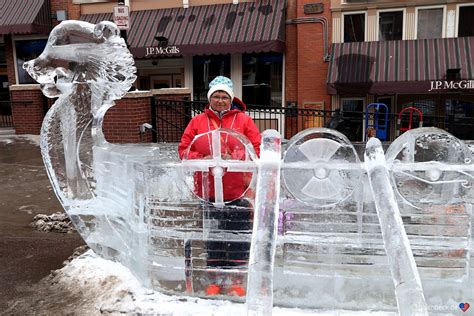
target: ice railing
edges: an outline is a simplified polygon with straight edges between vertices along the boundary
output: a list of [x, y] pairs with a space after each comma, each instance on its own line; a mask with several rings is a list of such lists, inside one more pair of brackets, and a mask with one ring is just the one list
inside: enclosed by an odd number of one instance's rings
[[[59, 97], [45, 118], [41, 133], [41, 148], [46, 168], [56, 194], [84, 240], [99, 255], [121, 262], [130, 268], [145, 285], [167, 293], [202, 296], [210, 279], [218, 278], [225, 284], [239, 278], [247, 288], [249, 313], [267, 314], [272, 304], [303, 307], [392, 310], [398, 308], [402, 314], [426, 314], [427, 306], [454, 306], [473, 298], [473, 241], [472, 190], [473, 174], [472, 153], [464, 142], [439, 129], [427, 128], [408, 131], [393, 142], [385, 154], [376, 138], [368, 143], [363, 164], [353, 145], [343, 135], [329, 129], [310, 129], [295, 135], [282, 150], [278, 133], [271, 131], [264, 132], [261, 154], [258, 159], [246, 137], [231, 131], [220, 130], [200, 135], [194, 140], [209, 142], [213, 153], [211, 160], [178, 160], [174, 144], [120, 145], [107, 143], [102, 132], [103, 116], [114, 100], [126, 93], [135, 79], [133, 60], [115, 26], [108, 21], [95, 25], [77, 21], [65, 21], [54, 29], [41, 56], [25, 64], [25, 69], [40, 83], [45, 96]], [[244, 254], [223, 251], [225, 261], [232, 265], [236, 258], [248, 258], [250, 264], [221, 269], [209, 265], [207, 242], [226, 242], [230, 245], [241, 244]], [[250, 201], [247, 205], [233, 205], [225, 199], [223, 176], [234, 173], [246, 174], [246, 188], [240, 198]], [[222, 159], [221, 150], [229, 140], [236, 145], [234, 159]], [[197, 172], [206, 184], [197, 193], [194, 181]], [[225, 299], [244, 300], [223, 295]]]

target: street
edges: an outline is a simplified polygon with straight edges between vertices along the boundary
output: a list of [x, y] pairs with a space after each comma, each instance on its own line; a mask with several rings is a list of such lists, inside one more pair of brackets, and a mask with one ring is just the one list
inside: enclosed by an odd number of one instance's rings
[[[62, 263], [71, 255], [76, 247], [84, 244], [82, 238], [76, 233], [47, 233], [35, 231], [29, 225], [36, 214], [50, 214], [63, 210], [55, 196], [44, 168], [37, 142], [38, 137], [31, 137], [34, 141], [27, 138], [1, 136], [0, 141], [0, 285], [0, 313], [15, 314], [17, 301], [24, 297], [33, 294], [33, 285], [48, 275], [51, 271], [62, 267]], [[35, 304], [34, 299], [31, 304]]]

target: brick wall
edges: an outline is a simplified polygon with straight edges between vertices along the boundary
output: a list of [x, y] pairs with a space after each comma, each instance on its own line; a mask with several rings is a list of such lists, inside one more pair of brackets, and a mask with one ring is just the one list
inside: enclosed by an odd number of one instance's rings
[[20, 90], [12, 89], [11, 93], [12, 109], [12, 116], [16, 134], [18, 135], [23, 134], [30, 134], [39, 135], [44, 115], [45, 100], [41, 91], [38, 85], [23, 85]]
[[[105, 115], [103, 128], [106, 139], [110, 142], [117, 143], [129, 143], [148, 142], [152, 142], [152, 135], [150, 131], [144, 134], [142, 140], [139, 129], [140, 125], [144, 123], [151, 123], [151, 92], [128, 93], [123, 99], [116, 101], [116, 105], [108, 110]], [[45, 112], [44, 108], [52, 104], [43, 95], [38, 85], [16, 85], [11, 87], [11, 94], [13, 103], [12, 108], [12, 116], [16, 134], [30, 134], [39, 135]]]
[[15, 74], [15, 66], [13, 52], [13, 48], [11, 35], [5, 35], [4, 39], [5, 47], [5, 55], [7, 66], [7, 72], [9, 84], [11, 85], [16, 83]]
[[[296, 102], [297, 100], [298, 90], [297, 61], [297, 50], [295, 49], [297, 46], [297, 25], [286, 25], [286, 39], [285, 62], [285, 98], [287, 102]], [[296, 4], [297, 0], [288, 0], [287, 3], [287, 19], [292, 19], [296, 18]]]
[[[71, 0], [50, 0], [51, 8], [51, 12], [54, 17], [56, 15], [56, 11], [61, 10], [65, 10], [67, 13], [67, 19], [70, 20], [78, 20], [80, 16], [80, 5], [74, 4], [73, 4]], [[59, 24], [59, 22], [56, 18], [52, 18], [53, 26]]]
[[[297, 101], [298, 108], [302, 108], [304, 102], [317, 102], [324, 101], [326, 109], [330, 109], [330, 97], [326, 91], [326, 80], [329, 63], [322, 60], [325, 53], [323, 47], [324, 40], [323, 25], [320, 23], [308, 23], [302, 24], [287, 25], [286, 30], [287, 45], [286, 60], [285, 95], [287, 101]], [[330, 0], [318, 1], [324, 5], [324, 12], [320, 14], [304, 14], [304, 5], [308, 3], [314, 3], [314, 0], [289, 0], [287, 4], [287, 19], [298, 18], [325, 17], [330, 25], [331, 21]], [[329, 24], [328, 31], [330, 44], [331, 27]]]
[[[131, 93], [120, 100], [116, 101], [116, 105], [109, 109], [105, 115], [103, 127], [105, 137], [107, 141], [114, 143], [136, 143], [141, 142], [140, 125], [144, 123], [151, 123], [151, 93]], [[152, 138], [151, 132], [146, 132], [143, 136], [143, 142], [151, 142]]]
[[80, 5], [76, 5], [71, 3], [68, 3], [68, 8], [67, 6], [68, 14], [68, 19], [70, 19], [79, 20], [81, 15]]

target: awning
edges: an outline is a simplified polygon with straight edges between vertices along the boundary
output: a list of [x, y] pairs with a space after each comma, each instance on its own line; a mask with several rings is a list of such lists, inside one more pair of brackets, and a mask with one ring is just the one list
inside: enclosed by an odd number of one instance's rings
[[[226, 4], [199, 6], [192, 6], [186, 9], [182, 8], [175, 8], [155, 10], [131, 11], [131, 25], [127, 35], [130, 49], [136, 58], [176, 55], [222, 54], [231, 53], [262, 52], [283, 52], [285, 47], [284, 33], [285, 1], [281, 0], [270, 0], [272, 1], [245, 2], [235, 5], [230, 3]], [[103, 14], [83, 15], [81, 19], [95, 24], [104, 20], [112, 21], [112, 13]]]
[[[373, 42], [341, 43], [332, 45], [331, 59], [327, 79], [327, 90], [329, 94], [351, 95], [384, 94], [436, 93], [442, 90], [457, 90], [472, 91], [474, 87], [474, 37], [462, 37], [460, 38], [450, 38], [415, 40], [383, 41]], [[447, 77], [448, 69], [460, 69], [458, 78], [454, 81]], [[441, 89], [432, 89], [436, 87]]]
[[52, 26], [51, 21], [51, 13], [49, 0], [0, 0], [0, 10], [1, 14], [0, 19], [0, 34], [48, 34], [51, 30]]

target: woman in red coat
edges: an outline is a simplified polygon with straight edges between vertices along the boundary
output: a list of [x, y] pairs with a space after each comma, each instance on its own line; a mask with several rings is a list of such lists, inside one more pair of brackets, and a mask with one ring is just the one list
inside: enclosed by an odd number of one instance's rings
[[[249, 139], [253, 146], [258, 157], [259, 154], [261, 137], [258, 128], [250, 117], [244, 113], [246, 106], [241, 100], [233, 96], [232, 84], [231, 80], [225, 77], [219, 76], [214, 79], [210, 84], [210, 88], [208, 94], [209, 103], [206, 107], [204, 112], [194, 117], [189, 123], [182, 136], [178, 149], [180, 159], [185, 158], [185, 152], [189, 149], [186, 159], [206, 159], [212, 157], [211, 149], [212, 147], [211, 140], [207, 137], [201, 137], [189, 148], [195, 136], [201, 134], [220, 128], [224, 128], [234, 130], [244, 135]], [[246, 188], [246, 182], [242, 173], [232, 173], [228, 172], [223, 177], [223, 185], [224, 201], [231, 201], [241, 197]], [[236, 159], [242, 159], [245, 153], [244, 149], [238, 140], [233, 137], [228, 137], [222, 147], [224, 151], [221, 158]], [[195, 193], [202, 197], [202, 180], [199, 173], [195, 178]], [[214, 186], [212, 176], [209, 176], [209, 198], [211, 202], [214, 200]]]
[[[204, 112], [194, 117], [185, 129], [178, 148], [180, 159], [210, 159], [212, 155], [212, 141], [210, 137], [201, 137], [193, 142], [195, 136], [220, 128], [230, 129], [238, 132], [246, 136], [252, 144], [257, 155], [259, 155], [261, 138], [259, 130], [251, 118], [244, 113], [246, 106], [242, 101], [234, 97], [232, 82], [229, 78], [218, 76], [210, 83], [208, 95], [209, 103], [206, 107]], [[218, 222], [218, 230], [252, 230], [251, 219], [252, 206], [246, 199], [241, 198], [247, 188], [248, 184], [243, 173], [235, 172], [226, 172], [222, 178], [223, 190], [223, 195], [226, 207], [218, 208], [208, 205], [207, 217]], [[250, 242], [206, 241], [207, 263], [208, 267], [217, 267], [222, 269], [247, 265], [250, 246]], [[223, 294], [243, 296], [246, 292], [242, 286], [243, 280], [220, 280], [216, 277], [210, 283], [206, 290], [207, 295]], [[245, 150], [239, 140], [234, 137], [222, 137], [221, 142], [221, 158], [226, 159], [244, 160]], [[199, 197], [204, 197], [201, 172], [196, 172], [194, 179], [195, 192]], [[213, 177], [209, 173], [207, 188], [209, 202], [214, 202], [214, 184]]]

